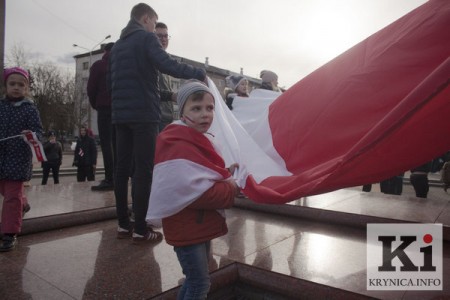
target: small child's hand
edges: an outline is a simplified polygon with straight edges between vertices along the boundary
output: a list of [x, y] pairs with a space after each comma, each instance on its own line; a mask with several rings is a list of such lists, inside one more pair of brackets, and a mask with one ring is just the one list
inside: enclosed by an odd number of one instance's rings
[[232, 184], [234, 187], [235, 196], [239, 195], [239, 194], [241, 190], [239, 186], [237, 184], [235, 180], [230, 180]]
[[228, 168], [229, 171], [233, 176], [235, 171], [238, 167], [239, 169], [239, 165], [238, 163], [235, 163], [231, 164]]

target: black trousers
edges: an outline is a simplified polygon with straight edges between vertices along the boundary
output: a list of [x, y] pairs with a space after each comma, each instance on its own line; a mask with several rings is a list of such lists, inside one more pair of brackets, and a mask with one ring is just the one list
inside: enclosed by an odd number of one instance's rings
[[43, 170], [42, 185], [46, 185], [49, 177], [50, 171], [51, 170], [52, 172], [54, 183], [57, 184], [59, 183], [59, 172], [60, 166], [59, 162], [43, 162], [43, 166], [42, 164]]
[[105, 172], [105, 180], [113, 183], [114, 177], [114, 172], [115, 150], [115, 131], [111, 121], [111, 109], [103, 109], [99, 108], [97, 111], [97, 122], [99, 134], [100, 144], [103, 157], [104, 166]]
[[92, 165], [83, 165], [77, 167], [77, 181], [80, 182], [88, 181], [93, 181], [95, 180], [95, 176], [94, 169]]
[[133, 186], [133, 209], [135, 217], [134, 232], [141, 235], [147, 233], [147, 228], [145, 219], [147, 212], [153, 171], [156, 139], [159, 129], [158, 123], [132, 123], [128, 124], [115, 124], [117, 159], [115, 173], [114, 189], [116, 201], [116, 208], [119, 226], [125, 229], [129, 229], [128, 202], [128, 184], [132, 162], [134, 163], [134, 169], [132, 174]]
[[394, 177], [384, 180], [380, 183], [380, 188], [381, 192], [387, 194], [400, 195], [402, 194], [403, 184], [403, 176], [394, 176]]
[[414, 188], [417, 197], [423, 198], [427, 198], [427, 195], [429, 191], [429, 185], [428, 176], [425, 174], [414, 174], [414, 173], [410, 175], [410, 181]]

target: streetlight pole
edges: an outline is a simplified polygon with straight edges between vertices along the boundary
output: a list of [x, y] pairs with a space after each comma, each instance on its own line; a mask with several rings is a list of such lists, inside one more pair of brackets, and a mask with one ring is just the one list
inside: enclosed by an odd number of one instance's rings
[[[77, 47], [89, 51], [89, 65], [88, 68], [89, 72], [92, 65], [92, 53], [97, 46], [98, 46], [106, 40], [112, 37], [110, 36], [112, 35], [108, 35], [98, 43], [93, 46], [90, 50], [89, 49], [79, 45], [75, 44], [73, 44], [73, 47]], [[91, 128], [91, 108], [89, 104], [88, 107], [88, 127]]]

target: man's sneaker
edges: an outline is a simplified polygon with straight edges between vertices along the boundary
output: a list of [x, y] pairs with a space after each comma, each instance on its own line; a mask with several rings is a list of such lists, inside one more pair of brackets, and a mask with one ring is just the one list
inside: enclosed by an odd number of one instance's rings
[[27, 202], [23, 207], [23, 212], [22, 217], [25, 216], [26, 213], [30, 211], [31, 208], [29, 204]]
[[126, 239], [131, 237], [131, 231], [120, 227], [118, 227], [117, 232], [117, 239]]
[[158, 242], [162, 240], [164, 238], [163, 237], [162, 233], [156, 231], [152, 231], [154, 230], [150, 228], [149, 227], [145, 235], [141, 235], [134, 233], [133, 234], [133, 244], [142, 244], [146, 242]]
[[109, 191], [114, 190], [114, 185], [111, 181], [107, 180], [102, 180], [99, 185], [95, 186], [92, 186], [91, 189], [93, 191]]
[[0, 252], [5, 252], [12, 251], [15, 247], [17, 243], [17, 239], [16, 235], [4, 235], [2, 238], [2, 243], [0, 246]]

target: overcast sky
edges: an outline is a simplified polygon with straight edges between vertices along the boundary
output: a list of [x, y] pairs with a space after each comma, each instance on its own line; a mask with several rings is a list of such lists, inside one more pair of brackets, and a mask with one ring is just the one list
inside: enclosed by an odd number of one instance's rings
[[[426, 2], [425, 0], [279, 0], [275, 1], [203, 0], [178, 1], [174, 0], [154, 0], [146, 2], [155, 9], [159, 16], [159, 20], [167, 24], [171, 37], [168, 52], [190, 59], [203, 62], [208, 56], [210, 65], [238, 72], [242, 66], [246, 75], [257, 77], [261, 69], [269, 69], [278, 73], [280, 85], [288, 88], [307, 75], [334, 57]], [[33, 58], [57, 63], [65, 70], [74, 71], [75, 67], [73, 56], [87, 51], [71, 46], [75, 43], [90, 50], [105, 37], [111, 35], [107, 42], [117, 40], [123, 27], [127, 24], [131, 8], [138, 1], [122, 0], [6, 0], [6, 40], [5, 51], [7, 55], [13, 45], [21, 45]]]

